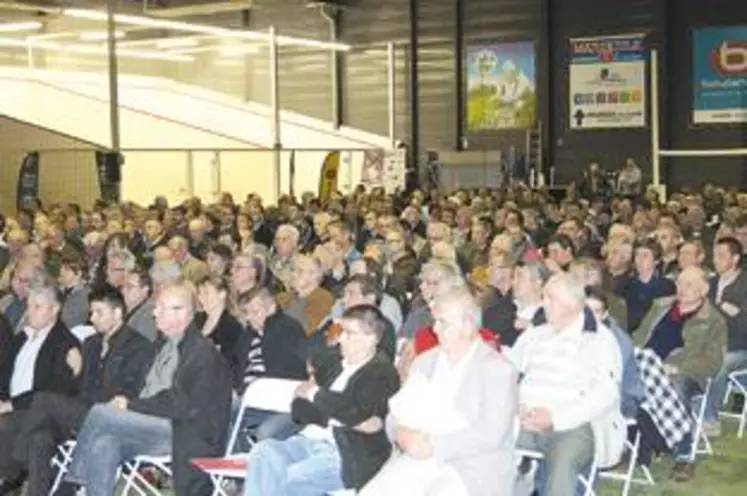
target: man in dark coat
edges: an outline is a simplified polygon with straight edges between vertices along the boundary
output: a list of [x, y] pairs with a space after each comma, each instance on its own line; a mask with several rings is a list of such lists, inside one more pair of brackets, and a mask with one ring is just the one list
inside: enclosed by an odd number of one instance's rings
[[107, 402], [117, 395], [123, 395], [129, 399], [135, 399], [142, 388], [145, 375], [153, 359], [154, 347], [146, 338], [124, 324], [126, 309], [123, 297], [119, 291], [106, 285], [90, 293], [91, 321], [98, 332], [83, 343], [83, 364], [79, 397], [66, 396], [51, 392], [41, 392], [36, 395], [27, 414], [24, 419], [12, 454], [28, 472], [27, 496], [47, 496], [53, 483], [54, 471], [50, 461], [55, 453], [57, 445], [72, 437], [80, 428], [89, 410], [94, 404]]
[[[292, 412], [296, 421], [307, 426], [301, 433], [284, 441], [266, 440], [255, 445], [250, 454], [245, 482], [245, 495], [296, 494], [302, 486], [305, 493], [325, 494], [344, 488], [361, 489], [383, 465], [391, 454], [391, 445], [383, 428], [383, 422], [388, 410], [388, 400], [399, 389], [399, 377], [390, 359], [377, 350], [378, 341], [382, 338], [386, 319], [375, 306], [361, 305], [346, 310], [342, 317], [343, 328], [338, 349], [319, 348], [321, 355], [312, 358], [313, 378], [299, 385], [292, 406]], [[370, 422], [379, 424], [371, 427]]]
[[193, 323], [195, 303], [193, 291], [187, 283], [179, 282], [167, 286], [159, 292], [154, 310], [157, 327], [163, 335], [154, 361], [146, 376], [144, 387], [137, 398], [131, 400], [123, 395], [116, 396], [107, 404], [96, 405], [90, 411], [77, 437], [77, 444], [67, 477], [70, 482], [84, 485], [88, 496], [109, 496], [114, 493], [117, 470], [121, 463], [139, 455], [171, 456], [175, 493], [186, 496], [202, 496], [211, 492], [210, 478], [190, 466], [191, 458], [219, 456], [224, 452], [231, 409], [231, 378], [229, 368], [218, 351], [200, 332]]
[[59, 319], [62, 298], [52, 280], [30, 288], [27, 300], [27, 324], [13, 339], [8, 350], [0, 358], [0, 455], [0, 477], [4, 480], [0, 486], [0, 495], [18, 488], [23, 482], [21, 469], [11, 455], [13, 448], [18, 437], [19, 428], [36, 396], [43, 392], [50, 392], [72, 397], [78, 390], [82, 361], [79, 342]]

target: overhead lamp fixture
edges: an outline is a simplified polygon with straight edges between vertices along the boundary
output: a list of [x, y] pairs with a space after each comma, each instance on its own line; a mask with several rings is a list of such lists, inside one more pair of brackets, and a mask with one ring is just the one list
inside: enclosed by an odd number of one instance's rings
[[18, 32], [27, 31], [34, 31], [39, 29], [43, 26], [40, 22], [32, 21], [26, 22], [4, 23], [0, 24], [0, 33]]
[[[242, 30], [238, 30], [206, 25], [127, 14], [114, 14], [114, 19], [116, 23], [194, 33], [210, 35], [228, 38], [233, 38], [269, 41], [270, 35], [266, 32]], [[349, 51], [351, 47], [347, 44], [336, 42], [329, 42], [304, 38], [279, 35], [275, 38], [279, 45], [291, 45], [339, 51]], [[63, 14], [72, 17], [90, 20], [105, 21], [109, 18], [106, 12], [99, 10], [71, 8], [62, 9]]]
[[[85, 31], [80, 33], [78, 37], [82, 41], [104, 41], [108, 39], [108, 31]], [[125, 38], [126, 34], [122, 31], [116, 30], [114, 34], [115, 39], [121, 39]]]
[[[76, 44], [65, 44], [54, 42], [34, 40], [22, 40], [10, 38], [0, 38], [0, 46], [11, 47], [32, 48], [36, 48], [44, 50], [93, 55], [106, 55], [108, 51], [106, 46], [96, 46]], [[163, 52], [126, 49], [117, 49], [115, 54], [119, 57], [173, 61], [176, 62], [193, 62], [194, 58], [187, 55], [175, 54], [171, 54]]]
[[195, 38], [189, 37], [181, 37], [179, 38], [169, 38], [163, 39], [156, 41], [155, 46], [160, 49], [186, 48], [191, 47], [196, 47], [199, 43]]

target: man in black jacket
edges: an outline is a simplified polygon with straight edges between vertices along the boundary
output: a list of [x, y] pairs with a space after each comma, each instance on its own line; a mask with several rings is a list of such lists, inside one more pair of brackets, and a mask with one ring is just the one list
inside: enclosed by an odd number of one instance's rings
[[195, 303], [194, 291], [191, 285], [180, 282], [167, 285], [159, 291], [154, 310], [157, 325], [163, 336], [153, 364], [147, 374], [144, 386], [137, 398], [129, 399], [123, 395], [116, 396], [107, 404], [96, 405], [90, 411], [77, 437], [77, 444], [67, 477], [70, 482], [84, 485], [88, 496], [111, 496], [114, 492], [117, 469], [122, 462], [139, 455], [171, 456], [175, 493], [181, 496], [202, 496], [210, 493], [212, 485], [208, 477], [191, 467], [190, 460], [195, 457], [218, 456], [224, 452], [230, 414], [231, 382], [229, 369], [221, 355], [193, 323]]
[[[284, 441], [266, 440], [255, 445], [250, 454], [244, 492], [245, 496], [262, 495], [298, 494], [302, 487], [304, 494], [324, 494], [344, 488], [361, 489], [390, 456], [391, 446], [383, 429], [383, 420], [388, 410], [388, 400], [399, 389], [399, 377], [391, 361], [377, 350], [377, 343], [382, 338], [386, 319], [377, 308], [369, 305], [347, 309], [342, 316], [343, 329], [339, 349], [320, 348], [321, 356], [315, 356], [312, 362], [314, 377], [298, 386], [292, 406], [292, 412], [297, 421], [308, 426], [300, 433]], [[377, 421], [379, 426], [368, 425]]]
[[[309, 343], [304, 329], [298, 321], [277, 308], [275, 299], [268, 289], [263, 287], [257, 287], [239, 297], [239, 305], [246, 317], [248, 328], [237, 341], [237, 355], [244, 361], [236, 368], [240, 373], [234, 380], [234, 389], [242, 396], [247, 386], [259, 378], [274, 378], [298, 380], [306, 380], [308, 376], [306, 364], [309, 350]], [[243, 428], [249, 431], [259, 440], [271, 438], [284, 439], [297, 433], [300, 429], [288, 414], [256, 409], [247, 409], [242, 419]]]
[[153, 359], [154, 347], [146, 338], [124, 324], [126, 307], [122, 294], [112, 287], [104, 286], [89, 294], [92, 322], [97, 332], [83, 343], [83, 364], [80, 395], [76, 398], [49, 392], [40, 392], [35, 396], [28, 414], [24, 418], [12, 455], [28, 470], [27, 496], [44, 496], [48, 494], [53, 482], [54, 472], [50, 463], [57, 445], [73, 435], [81, 426], [89, 410], [94, 404], [107, 402], [119, 394], [131, 400], [136, 397], [143, 385], [145, 374]]
[[20, 487], [23, 481], [19, 466], [11, 456], [20, 426], [35, 396], [42, 392], [52, 392], [70, 397], [77, 394], [82, 363], [79, 342], [58, 318], [61, 307], [61, 297], [54, 282], [42, 278], [31, 287], [27, 301], [27, 326], [13, 338], [7, 353], [0, 360], [0, 448], [0, 477], [4, 480], [0, 487], [0, 495]]

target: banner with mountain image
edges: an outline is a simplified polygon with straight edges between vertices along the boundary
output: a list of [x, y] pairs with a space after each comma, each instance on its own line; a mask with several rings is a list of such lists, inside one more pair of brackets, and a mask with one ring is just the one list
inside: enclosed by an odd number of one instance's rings
[[518, 41], [509, 43], [477, 44], [468, 46], [466, 57], [466, 85], [467, 89], [466, 108], [466, 122], [468, 132], [480, 132], [507, 129], [519, 129], [534, 128], [537, 111], [535, 50], [534, 41]]
[[569, 88], [570, 95], [569, 116], [570, 128], [576, 130], [610, 128], [645, 127], [645, 58], [643, 34], [582, 38], [570, 39], [570, 53]]

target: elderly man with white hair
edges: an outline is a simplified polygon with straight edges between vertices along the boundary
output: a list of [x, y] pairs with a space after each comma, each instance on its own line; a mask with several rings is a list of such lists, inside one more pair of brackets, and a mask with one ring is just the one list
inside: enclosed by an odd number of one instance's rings
[[622, 358], [613, 333], [598, 321], [585, 304], [586, 296], [584, 286], [567, 274], [556, 274], [545, 285], [543, 302], [547, 323], [526, 329], [507, 354], [519, 369], [520, 434], [517, 443], [519, 448], [543, 453], [547, 464], [547, 479], [538, 494], [552, 496], [574, 494], [578, 476], [595, 458], [602, 467], [616, 464], [621, 454], [627, 430], [620, 411], [620, 385], [622, 373]]
[[292, 259], [298, 250], [300, 235], [299, 230], [291, 224], [283, 224], [276, 231], [274, 242], [274, 251], [271, 258], [269, 266], [270, 270], [276, 279], [283, 285], [286, 290], [292, 289], [292, 276], [293, 268]]
[[436, 299], [433, 310], [439, 345], [416, 358], [404, 387], [390, 402], [390, 413], [387, 419], [387, 432], [400, 451], [362, 491], [360, 496], [376, 496], [384, 494], [405, 494], [412, 496], [506, 496], [512, 495], [515, 479], [514, 440], [513, 424], [518, 411], [517, 374], [512, 364], [480, 338], [481, 310], [465, 287], [454, 287]]
[[168, 243], [168, 248], [172, 251], [174, 260], [179, 264], [184, 279], [194, 284], [208, 275], [209, 269], [206, 263], [192, 255], [189, 250], [190, 246], [189, 241], [181, 235], [171, 236], [171, 238]]
[[[676, 296], [656, 299], [633, 336], [637, 345], [650, 349], [660, 358], [672, 384], [686, 408], [691, 408], [693, 397], [702, 393], [708, 379], [715, 377], [722, 365], [726, 351], [728, 331], [727, 323], [723, 314], [707, 299], [709, 288], [707, 273], [700, 268], [690, 267], [682, 271], [676, 282]], [[694, 439], [688, 434], [673, 448], [675, 460], [670, 477], [678, 482], [686, 482], [693, 477], [695, 468], [692, 463], [691, 452]]]
[[97, 273], [100, 262], [101, 264], [104, 247], [106, 243], [106, 236], [103, 232], [97, 231], [92, 231], [83, 236], [83, 242], [88, 270], [88, 280], [92, 281]]

